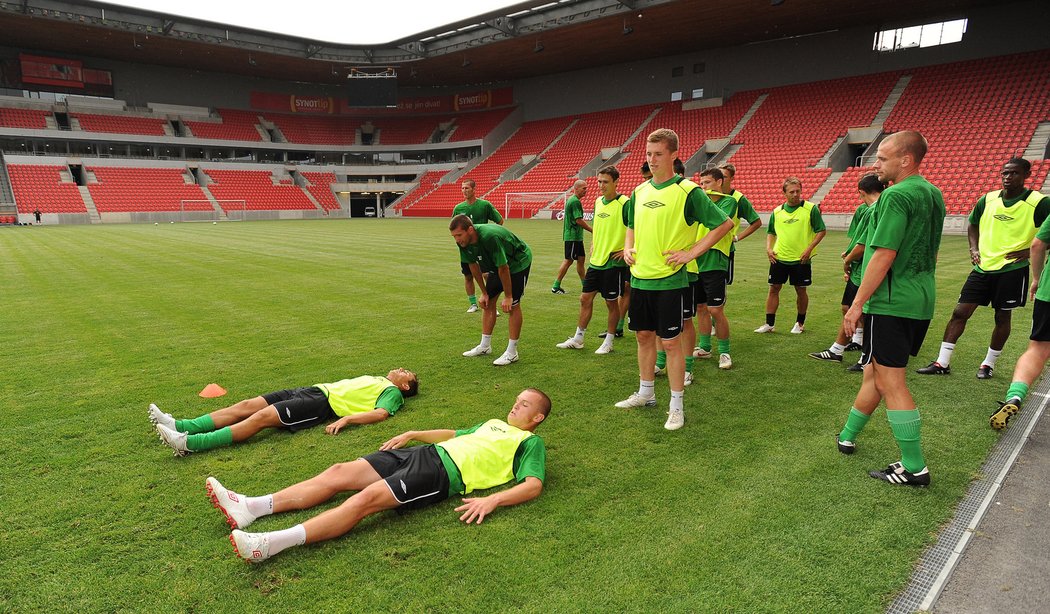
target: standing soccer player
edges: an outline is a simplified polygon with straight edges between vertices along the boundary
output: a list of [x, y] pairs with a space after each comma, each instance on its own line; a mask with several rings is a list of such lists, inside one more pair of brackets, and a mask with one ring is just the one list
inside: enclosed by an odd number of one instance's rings
[[[455, 206], [452, 213], [453, 217], [457, 215], [464, 214], [471, 218], [474, 225], [488, 223], [503, 224], [503, 218], [489, 201], [475, 197], [476, 182], [471, 179], [465, 179], [460, 186], [465, 200]], [[478, 308], [474, 281], [468, 266], [461, 262], [461, 271], [464, 276], [464, 286], [470, 304], [466, 313], [478, 312]]]
[[582, 283], [585, 276], [585, 255], [583, 241], [583, 231], [592, 232], [591, 228], [584, 218], [583, 209], [581, 200], [586, 194], [588, 188], [585, 180], [577, 180], [573, 186], [573, 195], [566, 200], [563, 216], [564, 259], [559, 268], [556, 279], [551, 289], [552, 294], [566, 294], [561, 287], [561, 283], [570, 266], [575, 262], [578, 274]]
[[596, 354], [607, 354], [613, 351], [613, 343], [621, 317], [618, 301], [621, 297], [625, 280], [628, 275], [627, 266], [623, 259], [623, 248], [626, 231], [622, 215], [622, 207], [629, 198], [616, 192], [620, 172], [613, 166], [607, 166], [598, 171], [598, 183], [603, 193], [595, 201], [590, 264], [584, 280], [578, 324], [575, 335], [564, 342], [557, 344], [558, 349], [583, 349], [584, 335], [592, 316], [594, 296], [600, 292], [608, 310], [606, 333]]
[[919, 412], [908, 388], [905, 375], [909, 355], [917, 355], [929, 326], [935, 303], [935, 273], [945, 214], [942, 192], [920, 175], [920, 165], [927, 151], [927, 140], [917, 131], [902, 131], [889, 136], [879, 145], [874, 169], [881, 181], [894, 184], [883, 192], [876, 207], [870, 212], [865, 248], [862, 282], [844, 320], [847, 335], [851, 335], [864, 319], [863, 360], [865, 364], [862, 384], [844, 427], [837, 439], [839, 452], [850, 454], [855, 451], [857, 437], [880, 402], [885, 401], [887, 417], [901, 453], [901, 459], [882, 470], [869, 471], [871, 477], [900, 485], [927, 486], [931, 481], [921, 448]]
[[[729, 261], [734, 235], [728, 232], [712, 249], [698, 259], [699, 278], [692, 291], [696, 305], [697, 327], [699, 343], [693, 355], [698, 358], [709, 358], [712, 354], [712, 320], [718, 341], [719, 369], [731, 369], [733, 364], [730, 353], [730, 328], [724, 309], [729, 271]], [[724, 173], [718, 168], [709, 168], [701, 172], [700, 184], [714, 204], [723, 211], [734, 225], [739, 221], [739, 202], [723, 190]], [[698, 238], [705, 236], [709, 230], [701, 225]]]
[[[468, 357], [491, 354], [491, 337], [496, 321], [496, 297], [502, 292], [504, 296], [501, 307], [504, 313], [508, 314], [509, 338], [506, 351], [492, 363], [497, 366], [506, 366], [518, 360], [517, 346], [523, 322], [520, 301], [526, 287], [532, 260], [532, 252], [528, 245], [507, 229], [499, 225], [489, 224], [474, 225], [467, 215], [458, 215], [451, 220], [449, 229], [460, 250], [461, 262], [468, 264], [474, 280], [486, 290], [478, 300], [483, 310], [481, 343], [462, 355]], [[483, 279], [482, 272], [489, 273], [487, 281]]]
[[[868, 216], [872, 207], [886, 187], [886, 184], [879, 180], [876, 174], [871, 173], [863, 175], [858, 184], [858, 193], [862, 201], [855, 212], [847, 232], [849, 240], [846, 250], [842, 253], [845, 287], [841, 302], [843, 316], [852, 304], [861, 281], [861, 263], [864, 253]], [[845, 332], [844, 323], [840, 328], [835, 341], [827, 350], [810, 353], [809, 356], [818, 360], [842, 362], [844, 352], [860, 350], [863, 336], [863, 326], [858, 326], [851, 339]], [[850, 371], [862, 371], [863, 367], [859, 361], [846, 369]]]
[[[757, 231], [762, 225], [761, 218], [745, 195], [732, 187], [732, 183], [735, 178], [736, 168], [732, 163], [725, 162], [717, 167], [723, 172], [723, 182], [722, 191], [729, 195], [737, 201], [738, 215], [734, 220], [733, 241], [730, 250], [727, 285], [732, 285], [735, 271], [735, 245]], [[748, 227], [740, 233], [741, 219], [748, 221]]]
[[976, 373], [977, 379], [990, 379], [995, 365], [1010, 334], [1012, 310], [1026, 306], [1029, 275], [1029, 250], [1035, 234], [1050, 213], [1050, 198], [1025, 187], [1025, 182], [1031, 175], [1031, 164], [1026, 160], [1014, 157], [1005, 163], [1001, 172], [1002, 189], [990, 192], [979, 199], [969, 216], [968, 236], [970, 258], [974, 267], [963, 286], [958, 302], [946, 327], [937, 359], [916, 372], [925, 375], [950, 375], [950, 361], [958, 339], [962, 336], [967, 322], [979, 305], [993, 307], [995, 324], [986, 356]]
[[[631, 269], [632, 299], [630, 309], [630, 328], [636, 332], [640, 384], [638, 391], [615, 405], [621, 408], [656, 406], [654, 376], [656, 354], [655, 339], [659, 337], [667, 354], [667, 368], [671, 397], [665, 429], [674, 430], [684, 426], [684, 384], [685, 362], [679, 337], [682, 331], [685, 292], [689, 289], [685, 265], [703, 254], [732, 229], [732, 222], [710, 200], [696, 184], [675, 174], [673, 165], [678, 149], [678, 135], [670, 129], [659, 129], [648, 135], [645, 154], [654, 178], [637, 187], [624, 208], [626, 227], [624, 257]], [[701, 240], [696, 240], [696, 226], [699, 222], [713, 230]]]
[[1032, 326], [1028, 348], [1017, 361], [1011, 383], [1006, 393], [1004, 401], [999, 403], [999, 407], [989, 418], [991, 428], [998, 430], [1005, 429], [1010, 418], [1017, 413], [1028, 394], [1031, 386], [1041, 374], [1050, 356], [1050, 275], [1045, 265], [1050, 239], [1050, 217], [1042, 224], [1031, 245], [1031, 261], [1033, 278], [1030, 289], [1033, 305]]

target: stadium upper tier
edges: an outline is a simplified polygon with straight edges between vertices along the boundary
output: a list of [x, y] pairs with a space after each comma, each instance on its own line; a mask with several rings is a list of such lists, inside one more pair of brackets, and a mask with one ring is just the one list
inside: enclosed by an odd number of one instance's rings
[[[769, 211], [783, 201], [781, 186], [788, 175], [803, 179], [803, 197], [816, 200], [827, 213], [848, 213], [856, 206], [856, 181], [871, 163], [880, 136], [903, 129], [921, 130], [931, 142], [923, 173], [943, 190], [950, 213], [966, 213], [981, 195], [999, 186], [998, 171], [1005, 160], [1025, 153], [1040, 123], [1050, 121], [1050, 49], [1037, 52], [740, 92], [716, 106], [671, 103], [646, 105], [526, 122], [469, 170], [429, 170], [425, 164], [414, 165], [416, 187], [394, 203], [394, 210], [408, 216], [446, 216], [462, 198], [460, 180], [470, 178], [477, 182], [475, 193], [512, 217], [529, 217], [546, 208], [558, 208], [578, 176], [586, 179], [590, 190], [584, 204], [589, 210], [598, 194], [594, 171], [613, 162], [621, 170], [620, 191], [627, 193], [640, 181], [639, 168], [645, 159], [645, 137], [653, 128], [670, 127], [680, 134], [680, 155], [693, 177], [705, 166], [727, 161], [737, 166], [736, 188], [747, 195], [758, 211]], [[295, 177], [295, 166], [281, 166], [272, 171], [203, 170], [199, 177], [184, 168], [169, 172], [100, 172], [80, 180], [101, 203], [98, 211], [167, 210], [201, 191], [221, 201], [246, 201], [247, 210], [333, 210], [341, 207], [331, 187], [345, 171], [317, 172], [316, 167]], [[473, 140], [486, 135], [510, 116], [513, 108], [442, 116], [352, 118], [339, 116], [306, 116], [219, 109], [220, 120], [183, 122], [195, 137], [247, 141], [273, 137], [338, 144], [360, 143], [364, 131], [373, 135], [375, 144], [417, 144], [431, 140]], [[84, 212], [84, 205], [70, 169], [43, 157], [39, 166], [22, 161], [8, 166], [19, 211]], [[75, 114], [83, 130], [163, 130], [162, 122], [129, 116]], [[0, 125], [23, 128], [47, 126], [47, 112], [0, 108]], [[1050, 167], [1038, 143], [1032, 148], [1033, 176], [1027, 184], [1041, 189]], [[149, 196], [149, 181], [171, 188], [171, 198]]]

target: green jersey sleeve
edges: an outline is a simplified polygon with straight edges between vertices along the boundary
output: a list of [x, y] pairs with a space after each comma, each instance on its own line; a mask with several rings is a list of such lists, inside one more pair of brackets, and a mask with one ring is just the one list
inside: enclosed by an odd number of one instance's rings
[[402, 392], [395, 386], [391, 386], [386, 388], [379, 396], [375, 404], [375, 408], [385, 409], [390, 415], [394, 415], [404, 404], [404, 398]]
[[974, 207], [969, 214], [968, 219], [969, 224], [974, 225], [979, 225], [980, 221], [985, 209], [986, 203], [986, 196], [981, 196]]
[[1045, 197], [1037, 204], [1034, 216], [1034, 224], [1038, 227], [1042, 227], [1043, 223], [1050, 215], [1050, 197]]
[[902, 243], [906, 237], [908, 219], [906, 201], [895, 192], [888, 194], [884, 192], [878, 204], [880, 214], [876, 225], [869, 224], [867, 235], [868, 242], [866, 245], [873, 248], [884, 248], [899, 251]]
[[729, 219], [723, 210], [712, 202], [705, 192], [698, 188], [690, 191], [685, 205], [684, 214], [685, 221], [689, 225], [699, 223], [710, 229], [716, 228]]
[[455, 437], [472, 434], [478, 430], [484, 423], [479, 423], [469, 428], [455, 431]]
[[624, 205], [621, 211], [623, 222], [626, 227], [632, 229], [634, 228], [634, 191]]
[[488, 203], [488, 216], [490, 221], [498, 224], [502, 224], [503, 218], [499, 212], [495, 208], [491, 203]]
[[753, 224], [759, 220], [760, 218], [759, 214], [754, 210], [753, 206], [745, 196], [742, 196], [738, 202], [738, 216], [742, 219], [746, 220], [749, 224]]
[[524, 440], [517, 448], [513, 464], [513, 470], [517, 482], [522, 482], [528, 477], [535, 477], [541, 481], [545, 481], [545, 469], [546, 455], [545, 444], [539, 436], [533, 435]]
[[776, 235], [775, 226], [775, 209], [773, 213], [770, 214], [768, 221], [766, 225], [768, 235]]
[[812, 230], [817, 233], [827, 230], [822, 218], [819, 206], [814, 206], [811, 211], [811, 216], [810, 218]]

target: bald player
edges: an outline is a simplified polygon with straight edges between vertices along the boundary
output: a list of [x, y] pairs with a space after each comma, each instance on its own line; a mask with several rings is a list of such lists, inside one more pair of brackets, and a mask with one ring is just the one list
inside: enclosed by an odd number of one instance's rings
[[577, 179], [572, 188], [573, 194], [566, 200], [563, 223], [564, 259], [558, 270], [557, 277], [551, 289], [552, 294], [566, 294], [560, 285], [570, 266], [575, 262], [578, 275], [582, 283], [585, 277], [585, 254], [583, 242], [583, 231], [591, 232], [592, 228], [584, 218], [581, 199], [586, 195], [587, 189], [586, 181]]

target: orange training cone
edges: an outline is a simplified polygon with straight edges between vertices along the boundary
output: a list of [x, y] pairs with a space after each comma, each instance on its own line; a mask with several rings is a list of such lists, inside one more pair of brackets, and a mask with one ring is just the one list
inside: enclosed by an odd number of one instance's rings
[[213, 398], [220, 397], [226, 394], [226, 390], [217, 384], [213, 383], [209, 383], [198, 395], [203, 398]]

